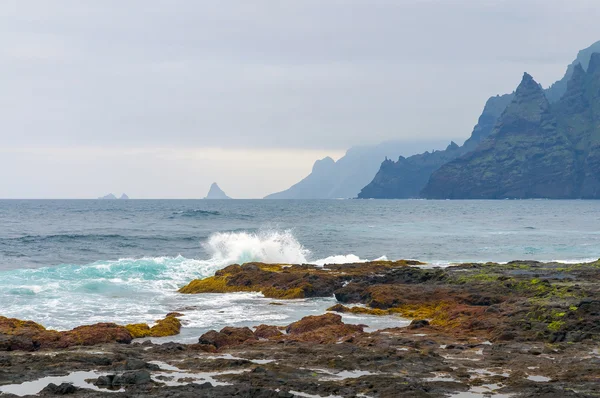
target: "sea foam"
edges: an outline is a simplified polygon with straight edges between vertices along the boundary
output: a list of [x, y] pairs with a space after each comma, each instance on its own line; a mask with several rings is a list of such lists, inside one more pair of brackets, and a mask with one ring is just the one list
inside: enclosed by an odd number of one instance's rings
[[51, 328], [62, 330], [85, 324], [100, 322], [112, 322], [125, 323], [152, 322], [170, 311], [185, 312], [184, 322], [187, 328], [207, 328], [243, 322], [285, 322], [302, 314], [322, 310], [332, 303], [326, 302], [297, 301], [288, 311], [267, 304], [270, 300], [264, 298], [258, 293], [248, 293], [206, 297], [202, 295], [181, 295], [177, 290], [194, 279], [212, 276], [217, 271], [229, 265], [255, 261], [270, 263], [312, 263], [320, 266], [336, 263], [354, 263], [366, 261], [353, 254], [332, 256], [321, 259], [311, 259], [311, 252], [301, 244], [290, 230], [267, 230], [258, 232], [235, 232], [215, 233], [202, 243], [205, 252], [204, 259], [187, 258], [182, 256], [127, 258], [99, 261], [85, 265], [68, 264], [32, 269], [17, 269], [3, 272], [0, 281], [0, 307], [4, 316], [33, 320]]

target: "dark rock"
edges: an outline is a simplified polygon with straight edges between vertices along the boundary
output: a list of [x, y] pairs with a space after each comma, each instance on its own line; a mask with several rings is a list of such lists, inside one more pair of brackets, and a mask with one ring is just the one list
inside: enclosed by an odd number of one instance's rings
[[134, 358], [129, 358], [123, 363], [114, 368], [119, 371], [127, 371], [145, 369], [157, 371], [155, 370], [160, 370], [159, 366], [155, 364], [148, 363], [142, 360]]
[[106, 376], [101, 376], [93, 383], [97, 386], [101, 388], [108, 388], [112, 387], [113, 383], [114, 380], [116, 376], [114, 375], [104, 375]]
[[212, 330], [205, 333], [199, 339], [199, 344], [208, 345], [212, 345], [218, 349], [222, 347], [238, 345], [250, 340], [257, 340], [252, 330], [246, 327], [241, 328], [233, 327], [225, 327], [219, 332]]
[[56, 384], [50, 383], [41, 391], [41, 395], [65, 395], [77, 393], [78, 389], [73, 384], [67, 383], [63, 383], [57, 386]]
[[417, 329], [429, 326], [429, 321], [425, 320], [413, 320], [410, 324], [408, 328], [411, 329]]
[[120, 375], [115, 376], [112, 382], [112, 386], [116, 387], [120, 386], [124, 386], [146, 384], [152, 382], [150, 373], [145, 370], [138, 370], [134, 371], [129, 371], [124, 373]]
[[263, 325], [259, 325], [255, 330], [253, 335], [257, 338], [262, 339], [267, 339], [283, 335], [283, 333], [275, 326]]
[[328, 313], [320, 316], [309, 316], [305, 317], [298, 321], [291, 324], [285, 329], [288, 334], [299, 334], [313, 331], [327, 326], [334, 325], [341, 325], [343, 324], [341, 315]]
[[39, 344], [34, 343], [32, 338], [24, 336], [19, 336], [0, 334], [0, 351], [33, 351], [39, 348]]

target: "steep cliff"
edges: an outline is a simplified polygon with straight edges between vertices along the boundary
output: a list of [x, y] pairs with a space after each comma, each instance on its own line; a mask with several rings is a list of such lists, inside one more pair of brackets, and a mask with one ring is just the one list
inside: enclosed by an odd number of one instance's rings
[[540, 86], [526, 73], [512, 101], [499, 119], [492, 133], [474, 150], [444, 165], [434, 172], [422, 192], [422, 196], [428, 198], [485, 198], [489, 199], [510, 198], [600, 198], [600, 100], [600, 53], [594, 53], [590, 57], [587, 73], [579, 63], [574, 68], [564, 94], [558, 102], [551, 105]]
[[[401, 158], [396, 162], [387, 161], [382, 164], [373, 181], [363, 188], [358, 196], [360, 198], [403, 198], [420, 197], [420, 193], [425, 187], [432, 173], [445, 164], [476, 149], [480, 143], [486, 139], [491, 133], [503, 112], [514, 98], [515, 93], [492, 97], [488, 100], [480, 117], [470, 136], [459, 150], [434, 152], [433, 154], [426, 153], [412, 156], [408, 158]], [[576, 59], [569, 65], [563, 78], [544, 91], [548, 103], [555, 104], [565, 93], [577, 65], [582, 64], [585, 69], [589, 65], [592, 53], [600, 51], [600, 41], [579, 52]], [[593, 156], [588, 162], [594, 163]]]

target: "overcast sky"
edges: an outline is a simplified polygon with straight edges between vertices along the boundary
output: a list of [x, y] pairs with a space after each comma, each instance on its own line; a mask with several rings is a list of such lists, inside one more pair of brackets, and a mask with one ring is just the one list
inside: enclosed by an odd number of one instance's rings
[[467, 139], [488, 96], [513, 91], [525, 70], [546, 87], [560, 77], [579, 50], [600, 39], [600, 8], [596, 0], [230, 0], [1, 0], [0, 11], [0, 198], [46, 197], [95, 197], [111, 192], [139, 198], [167, 197], [191, 198], [204, 196], [211, 182], [217, 181], [231, 197], [259, 197], [288, 187], [309, 172], [315, 159], [328, 155], [338, 159], [351, 146], [393, 140]]

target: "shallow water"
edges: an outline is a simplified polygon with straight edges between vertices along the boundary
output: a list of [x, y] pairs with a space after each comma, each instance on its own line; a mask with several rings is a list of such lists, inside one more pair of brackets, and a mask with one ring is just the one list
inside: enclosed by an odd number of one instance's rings
[[64, 376], [53, 376], [41, 378], [33, 381], [10, 385], [0, 386], [0, 393], [6, 393], [13, 394], [18, 396], [33, 395], [37, 394], [50, 383], [53, 383], [57, 385], [64, 383], [70, 383], [79, 388], [85, 388], [97, 391], [118, 392], [117, 390], [111, 390], [101, 389], [85, 380], [96, 379], [101, 376], [107, 374], [90, 371], [77, 371]]

